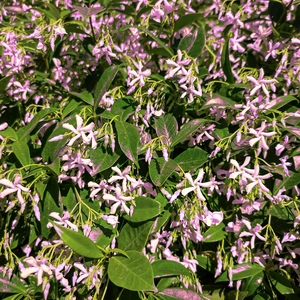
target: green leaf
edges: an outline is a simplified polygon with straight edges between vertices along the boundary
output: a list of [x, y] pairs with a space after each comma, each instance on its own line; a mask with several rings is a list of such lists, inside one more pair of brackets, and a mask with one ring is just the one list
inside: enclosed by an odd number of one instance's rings
[[226, 76], [226, 81], [233, 84], [235, 81], [234, 74], [233, 76], [231, 62], [229, 58], [229, 53], [230, 55], [229, 48], [229, 43], [230, 37], [228, 33], [227, 34], [227, 38], [226, 36], [225, 42], [223, 46], [221, 57], [221, 63], [223, 71]]
[[0, 94], [2, 94], [5, 90], [7, 86], [7, 85], [9, 82], [12, 76], [12, 75], [4, 77], [0, 80]]
[[255, 296], [253, 299], [254, 300], [271, 300], [271, 298], [268, 294], [262, 293], [260, 293], [256, 295]]
[[134, 222], [141, 222], [149, 220], [153, 218], [161, 213], [161, 209], [160, 204], [159, 202], [147, 197], [139, 196], [134, 199], [135, 203], [135, 207], [132, 216], [124, 215], [124, 218], [129, 221]]
[[272, 21], [277, 23], [281, 23], [285, 22], [287, 15], [287, 10], [285, 6], [282, 2], [283, 1], [279, 1], [275, 0], [277, 1], [269, 1], [268, 6], [268, 12], [270, 17]]
[[18, 139], [17, 135], [14, 129], [8, 126], [5, 130], [1, 131], [0, 132], [0, 136], [4, 137], [5, 138], [10, 140], [15, 141]]
[[46, 4], [50, 10], [52, 14], [55, 18], [57, 20], [61, 19], [60, 18], [60, 12], [54, 5], [50, 3], [46, 3]]
[[118, 248], [127, 251], [127, 250], [131, 250], [142, 251], [146, 244], [148, 240], [148, 238], [152, 230], [154, 223], [154, 221], [145, 221], [147, 222], [139, 223], [133, 223], [129, 222], [124, 225], [121, 231], [117, 241], [118, 241]]
[[47, 185], [46, 190], [45, 190], [43, 195], [39, 195], [41, 196], [41, 200], [39, 203], [41, 215], [41, 232], [44, 238], [48, 238], [50, 232], [50, 228], [46, 228], [49, 221], [49, 214], [53, 212], [55, 212], [62, 213], [62, 209], [59, 204], [60, 202], [60, 192], [58, 184], [57, 179], [56, 177], [51, 177], [48, 182]]
[[113, 119], [117, 116], [120, 116], [120, 120], [122, 121], [126, 121], [129, 116], [135, 112], [135, 110], [132, 106], [132, 100], [130, 104], [130, 100], [132, 99], [120, 99], [116, 100], [112, 106], [111, 105], [110, 111], [105, 110], [101, 115], [103, 117], [109, 119]]
[[264, 277], [264, 273], [263, 272], [259, 272], [261, 273], [258, 273], [252, 277], [245, 278], [243, 281], [242, 289], [240, 290], [246, 291], [248, 292], [247, 297], [252, 296], [260, 285], [261, 285]]
[[242, 300], [246, 297], [248, 296], [248, 291], [230, 291], [229, 293], [225, 295], [225, 300]]
[[74, 231], [61, 226], [54, 222], [53, 221], [54, 226], [59, 228], [58, 232], [60, 235], [59, 231], [61, 231], [61, 237], [62, 241], [78, 254], [88, 258], [99, 258], [103, 257], [103, 255], [101, 251], [93, 241], [81, 233], [77, 232]]
[[289, 177], [285, 177], [285, 179], [278, 185], [275, 184], [274, 187], [273, 194], [277, 194], [280, 189], [284, 187], [286, 190], [287, 191], [293, 188], [294, 187], [299, 185], [300, 181], [300, 173], [298, 172], [294, 172], [296, 173], [292, 173]]
[[92, 94], [87, 91], [84, 91], [80, 93], [74, 92], [70, 92], [68, 93], [82, 100], [86, 103], [92, 106], [93, 104], [93, 98]]
[[209, 257], [200, 255], [197, 255], [196, 260], [197, 258], [198, 264], [199, 266], [204, 269], [208, 271], [209, 272], [213, 273], [215, 270], [214, 266], [212, 264], [212, 259], [214, 258], [210, 259]]
[[167, 300], [188, 300], [186, 299], [193, 300], [201, 300], [202, 298], [196, 293], [190, 290], [185, 289], [181, 288], [168, 288], [163, 291], [159, 293], [158, 293], [162, 299]]
[[108, 169], [115, 164], [120, 157], [120, 155], [116, 152], [112, 152], [111, 149], [101, 146], [94, 150], [92, 148], [89, 152], [89, 157], [91, 160], [93, 164], [93, 170], [91, 174], [92, 175], [94, 175], [98, 173]]
[[149, 167], [149, 174], [152, 181], [156, 186], [162, 186], [171, 174], [175, 171], [178, 166], [176, 162], [170, 159], [166, 162], [164, 158], [159, 158], [157, 159], [152, 159], [150, 164]]
[[196, 170], [206, 162], [208, 161], [208, 153], [205, 151], [197, 147], [193, 147], [195, 148], [190, 148], [186, 150], [177, 156], [174, 160], [184, 171]]
[[118, 136], [118, 140], [120, 147], [123, 152], [129, 159], [135, 163], [139, 169], [137, 150], [140, 138], [140, 134], [135, 126], [126, 122], [120, 121], [115, 121], [116, 128]]
[[188, 55], [194, 58], [196, 58], [200, 56], [202, 52], [202, 50], [205, 44], [205, 32], [202, 26], [199, 26], [195, 33], [196, 34], [195, 39], [190, 50], [188, 51]]
[[293, 294], [295, 293], [293, 289], [290, 281], [285, 277], [279, 273], [278, 273], [274, 271], [271, 271], [267, 273], [271, 282], [278, 291], [279, 292], [283, 295], [289, 294]]
[[177, 262], [169, 260], [158, 260], [151, 264], [153, 271], [154, 277], [177, 276], [180, 275], [188, 276], [191, 276], [191, 274], [187, 268], [186, 268], [181, 264]]
[[182, 16], [177, 20], [175, 22], [174, 27], [174, 31], [176, 32], [185, 27], [190, 25], [194, 22], [203, 18], [203, 15], [198, 13], [193, 13], [195, 14], [187, 14]]
[[73, 99], [67, 104], [67, 105], [64, 109], [62, 113], [62, 119], [64, 119], [73, 111], [81, 104], [79, 103]]
[[191, 35], [187, 35], [182, 38], [179, 43], [178, 48], [179, 50], [186, 51], [187, 53], [189, 52], [193, 45], [194, 39], [195, 41], [195, 36], [190, 34]]
[[44, 109], [38, 112], [33, 118], [26, 126], [22, 127], [17, 131], [17, 135], [19, 140], [28, 140], [30, 136], [30, 134], [41, 121], [44, 117], [48, 115], [57, 110], [56, 108], [46, 108], [48, 109]]
[[178, 132], [178, 125], [176, 120], [175, 117], [170, 114], [167, 115], [162, 117], [158, 119], [155, 119], [155, 127], [156, 133], [158, 137], [162, 137], [161, 140], [163, 144], [168, 146], [172, 144], [172, 140], [174, 136], [175, 137]]
[[[252, 263], [245, 263], [243, 264], [237, 265], [233, 267], [232, 274], [232, 279], [233, 281], [240, 280], [245, 279], [243, 278], [253, 277], [263, 272], [264, 268], [259, 265], [260, 264]], [[221, 275], [221, 276], [217, 278], [216, 283], [219, 282], [229, 281], [228, 276], [228, 270]]]
[[22, 166], [26, 166], [32, 163], [31, 159], [30, 154], [29, 148], [26, 141], [22, 140], [17, 140], [19, 141], [15, 141], [12, 145], [12, 148], [13, 152], [21, 164]]
[[110, 86], [117, 74], [119, 70], [120, 66], [118, 65], [112, 65], [104, 71], [99, 80], [96, 86], [94, 98], [94, 112], [97, 109], [101, 100], [104, 95], [108, 90]]
[[220, 224], [216, 226], [216, 225], [211, 226], [204, 234], [203, 237], [204, 238], [203, 242], [206, 243], [219, 241], [224, 239], [227, 234], [223, 229], [225, 227], [224, 223], [220, 223]]
[[298, 105], [299, 101], [296, 97], [289, 95], [285, 96], [282, 96], [273, 100], [272, 100], [271, 104], [274, 100], [275, 104], [269, 109], [271, 110], [266, 111], [266, 114], [268, 114], [272, 113], [272, 110], [277, 110], [282, 107], [289, 103], [294, 101], [297, 102]]
[[21, 282], [18, 278], [14, 277], [10, 279], [4, 277], [3, 272], [0, 276], [0, 293], [12, 293], [26, 295], [27, 293], [27, 288], [24, 283]]
[[191, 121], [183, 125], [183, 126], [178, 133], [173, 139], [172, 144], [171, 146], [173, 147], [179, 143], [180, 143], [186, 140], [199, 128], [201, 124], [203, 124], [208, 121], [205, 119], [195, 119]]
[[138, 252], [133, 250], [126, 251], [129, 258], [119, 255], [111, 257], [109, 261], [108, 270], [108, 275], [110, 280], [117, 286], [133, 291], [154, 291], [153, 272], [149, 260], [142, 254]]

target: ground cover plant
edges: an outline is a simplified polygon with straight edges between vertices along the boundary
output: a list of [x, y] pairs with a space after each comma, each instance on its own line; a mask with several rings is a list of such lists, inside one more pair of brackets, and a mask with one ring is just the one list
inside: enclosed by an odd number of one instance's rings
[[296, 1], [278, 1], [142, 0], [122, 1], [30, 0], [26, 1], [4, 0], [0, 10], [0, 210], [0, 299], [162, 299], [299, 299], [300, 213], [299, 207], [300, 125], [299, 95], [300, 75], [300, 3]]

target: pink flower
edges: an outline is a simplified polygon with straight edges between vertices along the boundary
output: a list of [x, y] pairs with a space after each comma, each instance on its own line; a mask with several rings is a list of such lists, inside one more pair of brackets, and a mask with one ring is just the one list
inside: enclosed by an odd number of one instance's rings
[[257, 224], [253, 229], [251, 225], [251, 224], [248, 220], [244, 219], [242, 221], [246, 226], [249, 231], [244, 231], [238, 236], [241, 237], [251, 237], [251, 241], [250, 246], [251, 244], [251, 249], [254, 249], [255, 245], [255, 241], [256, 237], [265, 242], [266, 240], [262, 235], [261, 237], [260, 233], [259, 233], [262, 229], [261, 225]]
[[[15, 175], [14, 181], [13, 183], [7, 179], [0, 179], [0, 184], [1, 184], [8, 187], [1, 192], [0, 193], [0, 198], [3, 198], [10, 194], [15, 193], [16, 191], [18, 201], [21, 207], [21, 211], [24, 212], [26, 204], [24, 199], [22, 195], [22, 192], [30, 192], [30, 189], [25, 187], [21, 185], [21, 175], [17, 174], [18, 175]], [[12, 202], [7, 209], [7, 211], [12, 207], [15, 205]]]

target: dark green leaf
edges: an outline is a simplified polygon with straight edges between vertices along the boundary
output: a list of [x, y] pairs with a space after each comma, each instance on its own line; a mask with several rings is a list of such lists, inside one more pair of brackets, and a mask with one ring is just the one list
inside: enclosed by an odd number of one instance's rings
[[80, 93], [74, 92], [70, 92], [68, 93], [82, 100], [88, 104], [91, 105], [93, 105], [93, 98], [92, 94], [87, 91], [84, 91]]
[[285, 22], [287, 15], [287, 11], [285, 5], [281, 2], [283, 1], [279, 1], [275, 0], [277, 1], [269, 1], [268, 6], [268, 12], [270, 17], [272, 21], [277, 23], [281, 23]]
[[202, 20], [203, 16], [204, 15], [197, 13], [193, 13], [195, 14], [187, 14], [183, 16], [182, 16], [177, 20], [175, 21], [174, 30], [176, 32], [185, 27], [190, 25], [194, 22], [198, 20]]
[[253, 299], [254, 300], [271, 300], [271, 298], [268, 294], [262, 293], [260, 293], [256, 295], [255, 296]]
[[79, 103], [73, 99], [67, 104], [67, 105], [64, 109], [62, 113], [62, 119], [65, 119], [66, 117], [67, 116], [73, 111], [81, 104]]
[[247, 295], [248, 297], [253, 295], [256, 291], [258, 287], [262, 284], [262, 281], [264, 277], [264, 273], [262, 272], [260, 273], [258, 273], [252, 277], [245, 278], [243, 281], [242, 289], [243, 291], [247, 291], [248, 293]]
[[153, 199], [147, 197], [139, 196], [134, 199], [135, 203], [135, 207], [132, 216], [124, 215], [125, 219], [135, 223], [136, 222], [141, 222], [149, 220], [160, 214], [161, 210], [160, 203], [156, 201]]
[[278, 291], [279, 292], [283, 295], [289, 294], [293, 294], [295, 293], [293, 289], [290, 281], [285, 277], [279, 273], [278, 273], [274, 271], [271, 271], [267, 273], [269, 277], [271, 282]]
[[162, 186], [171, 174], [175, 171], [178, 166], [176, 162], [170, 159], [166, 162], [164, 158], [159, 158], [157, 159], [152, 159], [150, 164], [149, 167], [149, 174], [152, 181], [156, 186]]
[[162, 141], [164, 145], [170, 146], [172, 143], [173, 136], [174, 138], [178, 132], [178, 125], [176, 120], [175, 117], [170, 114], [167, 115], [162, 117], [158, 119], [155, 119], [155, 127], [156, 133], [158, 137], [161, 137], [161, 141]]
[[188, 53], [192, 47], [193, 45], [193, 43], [195, 39], [194, 35], [187, 35], [183, 37], [179, 43], [178, 48], [179, 50], [186, 51]]
[[39, 202], [41, 215], [41, 232], [43, 236], [47, 239], [49, 235], [50, 231], [50, 228], [46, 228], [49, 221], [49, 214], [53, 212], [55, 212], [62, 213], [62, 209], [60, 205], [60, 192], [59, 187], [57, 182], [57, 178], [51, 177], [48, 182], [47, 185], [46, 189], [44, 193], [41, 197], [41, 201]]
[[133, 291], [154, 291], [153, 272], [149, 260], [142, 254], [133, 250], [131, 250], [126, 252], [129, 257], [128, 259], [124, 256], [118, 255], [111, 257], [109, 262], [108, 269], [108, 275], [110, 280], [116, 285], [123, 288]]
[[230, 291], [229, 293], [225, 295], [225, 300], [243, 300], [246, 296], [247, 298], [248, 293], [247, 291]]
[[179, 143], [180, 143], [188, 139], [200, 126], [201, 125], [208, 121], [204, 119], [195, 119], [191, 121], [183, 125], [183, 126], [178, 133], [173, 139], [172, 144], [171, 146], [173, 147]]
[[216, 225], [211, 226], [204, 234], [203, 237], [204, 238], [203, 242], [207, 243], [210, 242], [214, 242], [219, 241], [224, 239], [227, 234], [223, 229], [225, 227], [224, 223], [220, 223], [220, 224], [216, 226]]
[[233, 84], [235, 81], [234, 74], [233, 76], [231, 62], [229, 58], [230, 53], [229, 50], [229, 43], [230, 37], [228, 33], [223, 46], [221, 57], [221, 63], [223, 71], [226, 76], [226, 81]]
[[194, 58], [196, 58], [200, 56], [202, 52], [202, 50], [205, 44], [205, 32], [202, 26], [199, 26], [195, 33], [196, 33], [195, 39], [190, 50], [188, 51], [188, 55]]
[[12, 279], [5, 278], [2, 271], [2, 273], [0, 276], [0, 293], [10, 293], [26, 295], [27, 293], [27, 289], [24, 283], [23, 283], [18, 279], [16, 277], [10, 278]]
[[181, 264], [177, 262], [169, 260], [158, 260], [151, 264], [153, 271], [154, 277], [176, 276], [178, 275], [191, 276], [191, 274], [188, 269], [187, 269]]
[[8, 76], [7, 76], [1, 79], [0, 82], [0, 94], [4, 92], [7, 86], [7, 85], [9, 82], [12, 76], [12, 75]]
[[196, 170], [206, 162], [208, 161], [208, 153], [205, 151], [197, 147], [193, 148], [190, 148], [186, 150], [177, 156], [174, 160], [183, 170], [184, 171]]
[[106, 148], [102, 146], [101, 146], [94, 150], [91, 149], [89, 152], [89, 156], [93, 164], [93, 171], [90, 175], [94, 175], [105, 170], [106, 170], [111, 167], [116, 163], [120, 156], [116, 153], [118, 152], [112, 152], [111, 149]]
[[52, 14], [55, 18], [57, 20], [61, 19], [60, 18], [60, 12], [54, 5], [50, 3], [46, 3], [46, 4], [50, 10]]
[[139, 132], [135, 126], [126, 122], [120, 121], [115, 121], [116, 128], [118, 136], [118, 141], [121, 149], [125, 155], [139, 167], [138, 160], [137, 150], [140, 138]]
[[129, 222], [125, 224], [121, 231], [117, 241], [118, 241], [118, 248], [127, 251], [127, 250], [131, 250], [142, 251], [146, 244], [148, 240], [148, 238], [152, 230], [153, 224], [154, 226], [154, 221], [146, 221], [148, 222], [138, 223], [133, 223]]
[[[232, 274], [232, 279], [233, 281], [240, 280], [245, 279], [243, 278], [253, 277], [263, 272], [264, 268], [265, 267], [261, 267], [259, 264], [253, 263], [242, 263], [244, 264], [237, 265], [233, 267]], [[220, 277], [219, 276], [215, 282], [220, 282], [229, 281], [228, 276], [228, 271], [226, 271]]]
[[200, 255], [197, 255], [196, 260], [197, 258], [198, 264], [198, 265], [209, 272], [213, 273], [215, 270], [214, 266], [212, 264], [212, 258], [210, 259], [209, 257]]
[[26, 141], [22, 140], [17, 140], [19, 141], [15, 141], [12, 145], [12, 150], [15, 155], [21, 164], [22, 166], [26, 166], [30, 164], [31, 164], [32, 161], [31, 161], [29, 148]]
[[300, 173], [298, 172], [294, 172], [296, 173], [292, 173], [289, 177], [287, 177], [283, 180], [281, 184], [274, 185], [274, 188], [273, 193], [276, 194], [277, 194], [280, 189], [284, 187], [286, 191], [291, 189], [296, 186], [299, 185], [300, 181]]
[[104, 71], [99, 80], [96, 86], [94, 100], [94, 110], [96, 111], [102, 98], [104, 95], [108, 90], [110, 86], [117, 74], [119, 70], [120, 66], [118, 65], [112, 65]]
[[[67, 245], [78, 254], [88, 258], [99, 258], [103, 257], [103, 255], [101, 251], [93, 241], [81, 233], [66, 228], [59, 225], [54, 222], [54, 226], [59, 228], [58, 232], [61, 236], [61, 238], [66, 245]], [[61, 235], [59, 231], [63, 232], [61, 233]]]
[[57, 110], [56, 108], [46, 108], [48, 109], [44, 109], [38, 112], [33, 118], [26, 126], [22, 127], [17, 131], [17, 135], [19, 140], [28, 140], [30, 136], [30, 134], [41, 121], [46, 116]]
[[111, 107], [109, 112], [107, 110], [102, 113], [101, 116], [108, 119], [112, 119], [116, 117], [116, 116], [120, 116], [120, 120], [122, 121], [126, 121], [129, 116], [135, 112], [135, 110], [130, 102], [130, 100], [126, 99], [117, 99]]

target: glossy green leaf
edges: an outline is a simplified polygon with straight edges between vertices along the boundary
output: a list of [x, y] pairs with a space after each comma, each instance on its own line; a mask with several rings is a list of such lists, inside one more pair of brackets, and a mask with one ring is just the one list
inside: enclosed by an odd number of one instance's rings
[[149, 174], [152, 181], [156, 186], [162, 186], [171, 174], [175, 171], [178, 166], [176, 162], [170, 159], [166, 162], [163, 158], [159, 158], [157, 159], [152, 159], [150, 164], [149, 167]]
[[39, 203], [40, 210], [41, 214], [41, 222], [40, 220], [41, 228], [41, 232], [44, 238], [48, 238], [51, 229], [47, 227], [47, 225], [50, 220], [49, 214], [53, 212], [55, 212], [62, 213], [62, 209], [60, 205], [60, 192], [58, 184], [57, 179], [56, 177], [51, 177], [48, 182], [46, 188], [44, 192], [41, 196], [41, 200]]
[[106, 148], [102, 146], [101, 146], [94, 150], [92, 148], [89, 152], [89, 157], [91, 160], [93, 164], [93, 169], [91, 175], [94, 175], [98, 173], [108, 169], [114, 165], [116, 163], [120, 156], [117, 152], [112, 152], [110, 148]]
[[124, 214], [124, 218], [132, 222], [141, 222], [146, 221], [153, 218], [161, 213], [161, 208], [160, 203], [156, 201], [153, 199], [147, 197], [139, 196], [134, 199], [135, 204], [134, 211], [132, 215], [133, 216], [125, 215]]
[[101, 251], [93, 241], [89, 238], [80, 233], [61, 226], [53, 222], [54, 226], [59, 228], [58, 232], [61, 236], [62, 241], [78, 254], [88, 258], [99, 258], [103, 257], [103, 255]]
[[[254, 263], [242, 263], [244, 264], [237, 265], [233, 267], [232, 274], [232, 279], [233, 281], [240, 280], [245, 279], [243, 278], [253, 277], [263, 272], [264, 268], [258, 264]], [[228, 276], [228, 271], [226, 271], [220, 277], [219, 276], [215, 282], [220, 282], [229, 281]]]
[[225, 300], [241, 300], [245, 299], [248, 295], [248, 291], [231, 291], [225, 295]]
[[176, 120], [175, 117], [170, 114], [167, 115], [157, 119], [155, 119], [155, 128], [157, 136], [160, 137], [163, 144], [168, 146], [172, 144], [172, 141], [178, 132], [178, 125]]
[[256, 295], [255, 296], [253, 299], [254, 300], [271, 300], [271, 298], [268, 294], [262, 293], [260, 293]]
[[28, 124], [23, 127], [22, 127], [17, 131], [17, 135], [19, 140], [28, 140], [30, 136], [31, 133], [35, 128], [41, 121], [44, 117], [56, 111], [58, 109], [54, 108], [46, 108], [48, 109], [44, 109], [38, 112]]
[[26, 141], [22, 140], [18, 140], [13, 143], [11, 147], [13, 152], [21, 164], [22, 166], [26, 166], [30, 164], [31, 164], [32, 161], [31, 160], [29, 148]]
[[130, 115], [132, 115], [135, 111], [135, 110], [132, 105], [132, 100], [130, 99], [120, 99], [116, 100], [112, 106], [111, 105], [110, 111], [106, 110], [100, 115], [104, 118], [110, 119], [114, 119], [116, 116], [120, 116], [120, 120], [122, 121], [126, 121]]
[[276, 194], [277, 194], [280, 189], [284, 187], [286, 191], [287, 191], [300, 184], [300, 173], [298, 172], [294, 172], [296, 173], [292, 173], [289, 177], [285, 177], [285, 179], [278, 185], [275, 184], [274, 187], [273, 193]]
[[274, 100], [275, 105], [271, 106], [270, 111], [266, 111], [266, 114], [268, 114], [272, 113], [272, 110], [277, 110], [282, 107], [289, 103], [294, 101], [298, 103], [299, 103], [299, 101], [296, 97], [289, 95], [285, 95], [287, 96], [282, 96], [273, 100], [272, 99], [271, 104]]
[[224, 223], [220, 223], [220, 224], [216, 226], [216, 225], [211, 226], [204, 234], [203, 237], [204, 238], [203, 242], [206, 243], [219, 241], [224, 239], [227, 234], [224, 230], [223, 232], [224, 227], [225, 227]]
[[154, 277], [176, 276], [181, 275], [187, 276], [191, 276], [191, 274], [187, 268], [186, 268], [181, 264], [177, 262], [169, 260], [158, 260], [151, 264], [153, 271]]
[[268, 271], [268, 276], [271, 282], [276, 289], [283, 295], [289, 294], [293, 294], [295, 293], [292, 287], [292, 285], [290, 281], [285, 277], [279, 273], [278, 273], [274, 271], [270, 271], [269, 273]]
[[159, 281], [157, 285], [157, 288], [159, 292], [160, 292], [168, 288], [172, 285], [177, 281], [177, 277], [162, 277]]
[[251, 296], [255, 293], [257, 289], [262, 283], [264, 277], [264, 273], [262, 272], [261, 272], [251, 277], [246, 278], [243, 280], [242, 289], [240, 290], [246, 291], [248, 292], [247, 297]]
[[6, 278], [1, 272], [0, 279], [0, 293], [10, 293], [26, 295], [27, 293], [27, 288], [25, 285], [25, 284], [15, 277], [13, 277], [10, 279]]
[[118, 241], [118, 248], [127, 251], [127, 250], [131, 250], [142, 251], [146, 244], [148, 240], [148, 238], [152, 230], [154, 223], [154, 221], [145, 221], [147, 222], [139, 223], [133, 223], [129, 222], [124, 225], [121, 231], [117, 241]]
[[94, 98], [94, 110], [96, 111], [102, 98], [106, 92], [107, 92], [110, 87], [110, 86], [117, 74], [119, 70], [120, 66], [118, 65], [112, 65], [104, 71], [99, 80], [96, 86]]
[[200, 126], [201, 125], [208, 121], [204, 119], [195, 119], [191, 121], [183, 125], [183, 126], [179, 131], [177, 135], [173, 138], [172, 144], [171, 146], [173, 147], [178, 144], [188, 139]]
[[14, 129], [8, 126], [5, 130], [0, 131], [0, 135], [5, 138], [10, 140], [15, 141], [18, 139], [17, 135]]
[[118, 141], [121, 149], [124, 154], [139, 167], [138, 160], [137, 150], [140, 138], [140, 134], [135, 126], [126, 122], [120, 121], [115, 121], [116, 128], [118, 136]]
[[190, 25], [194, 22], [198, 20], [202, 20], [203, 16], [202, 14], [197, 13], [193, 13], [191, 14], [187, 14], [182, 16], [177, 20], [175, 21], [174, 30], [176, 32], [185, 27]]
[[76, 92], [70, 92], [68, 93], [82, 100], [86, 103], [90, 105], [93, 105], [93, 98], [92, 94], [87, 91], [84, 91], [80, 93]]
[[285, 6], [282, 2], [283, 1], [276, 0], [274, 1], [269, 1], [268, 6], [268, 12], [270, 17], [272, 21], [277, 23], [281, 23], [285, 22], [287, 15], [287, 10]]
[[143, 254], [133, 250], [126, 251], [129, 258], [124, 257], [126, 256], [117, 255], [110, 258], [108, 268], [108, 275], [110, 280], [117, 286], [133, 291], [153, 291], [154, 289], [153, 275], [152, 268], [149, 261]]
[[158, 293], [163, 300], [201, 300], [201, 299], [200, 295], [199, 295], [193, 291], [181, 288], [168, 288], [163, 291], [159, 293]]
[[186, 150], [177, 156], [174, 160], [185, 172], [192, 170], [196, 170], [206, 162], [208, 161], [208, 153], [205, 151], [197, 147], [193, 147], [195, 148], [190, 148]]
[[182, 51], [186, 51], [188, 53], [192, 47], [195, 39], [194, 35], [190, 35], [192, 34], [188, 35], [187, 35], [182, 38], [179, 43], [178, 48], [178, 49]]
[[234, 83], [235, 81], [234, 75], [233, 75], [231, 62], [229, 58], [230, 53], [229, 48], [229, 44], [230, 36], [227, 34], [224, 45], [223, 46], [221, 57], [221, 63], [223, 71], [226, 76], [226, 81], [230, 83]]
[[12, 75], [4, 77], [0, 80], [0, 94], [4, 92], [7, 86], [7, 85], [9, 82], [12, 76]]
[[197, 255], [196, 260], [197, 258], [198, 264], [199, 266], [204, 269], [208, 271], [209, 272], [213, 273], [215, 270], [214, 265], [213, 267], [212, 260], [215, 258], [213, 257], [210, 259], [209, 257], [200, 255]]
[[62, 119], [64, 119], [73, 111], [81, 104], [79, 103], [73, 99], [66, 105], [66, 106], [63, 111], [62, 114]]
[[192, 45], [192, 46], [188, 52], [188, 55], [194, 58], [196, 58], [200, 56], [202, 52], [203, 46], [204, 48], [206, 38], [205, 36], [205, 32], [202, 26], [199, 26], [195, 33], [195, 39]]

